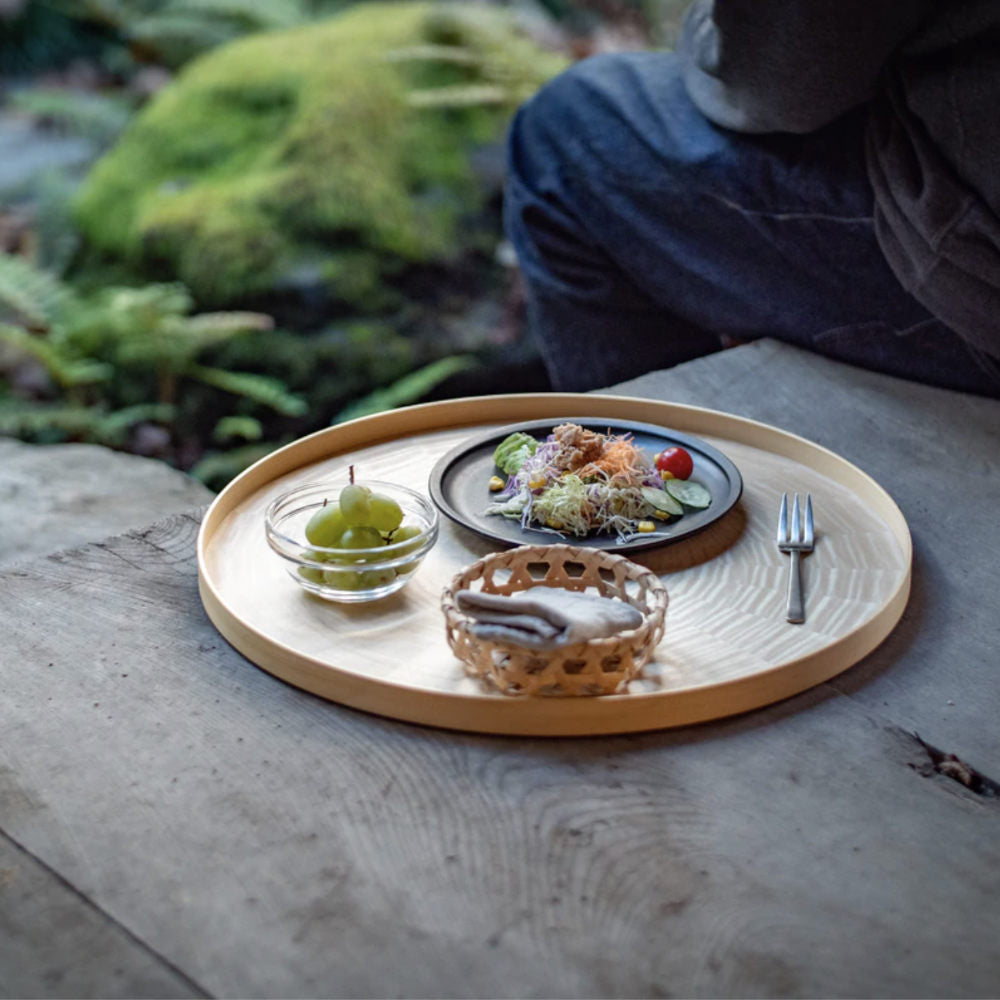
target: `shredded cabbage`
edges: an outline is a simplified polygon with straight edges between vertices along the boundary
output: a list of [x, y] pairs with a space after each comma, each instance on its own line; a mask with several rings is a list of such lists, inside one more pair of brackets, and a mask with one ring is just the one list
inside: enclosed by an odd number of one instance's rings
[[484, 512], [488, 515], [499, 515], [519, 520], [522, 527], [581, 537], [598, 532], [614, 532], [621, 541], [634, 537], [639, 519], [662, 516], [642, 494], [643, 487], [664, 487], [648, 456], [636, 448], [633, 470], [626, 476], [619, 474], [612, 477], [598, 470], [584, 478], [561, 467], [560, 456], [564, 454], [563, 445], [550, 434], [509, 478], [505, 487]]

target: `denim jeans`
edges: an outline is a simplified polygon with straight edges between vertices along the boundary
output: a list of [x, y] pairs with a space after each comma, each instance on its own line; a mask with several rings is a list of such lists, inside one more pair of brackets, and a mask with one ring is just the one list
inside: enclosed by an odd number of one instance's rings
[[526, 285], [529, 321], [555, 389], [577, 391], [600, 387], [717, 350], [725, 341], [772, 337], [848, 363], [931, 384], [1000, 397], [1000, 364], [971, 348], [903, 289], [884, 259], [874, 233], [872, 191], [865, 172], [863, 108], [810, 135], [743, 135], [713, 126], [692, 106], [681, 81], [677, 57], [670, 53], [646, 52], [597, 56], [581, 62], [549, 83], [517, 113], [510, 132], [505, 218]]

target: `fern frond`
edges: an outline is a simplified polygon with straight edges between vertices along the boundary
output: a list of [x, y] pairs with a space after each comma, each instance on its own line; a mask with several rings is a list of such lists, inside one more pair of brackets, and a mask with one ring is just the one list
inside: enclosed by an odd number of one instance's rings
[[167, 11], [130, 22], [124, 30], [128, 41], [150, 47], [170, 64], [177, 65], [198, 54], [234, 39], [239, 33], [234, 27], [224, 22], [203, 18], [191, 13]]
[[31, 440], [55, 434], [62, 438], [87, 438], [93, 431], [101, 415], [95, 410], [81, 406], [18, 401], [14, 402], [0, 402], [0, 434], [27, 440]]
[[0, 339], [26, 355], [31, 356], [42, 364], [57, 383], [65, 387], [96, 383], [108, 380], [114, 372], [112, 366], [92, 359], [76, 359], [63, 356], [45, 337], [33, 334], [22, 327], [0, 323]]
[[188, 313], [193, 306], [193, 298], [186, 286], [178, 282], [148, 284], [137, 287], [113, 287], [105, 290], [102, 297], [107, 303], [111, 318], [126, 325], [136, 323], [143, 324], [170, 316], [182, 316]]
[[345, 407], [335, 419], [336, 423], [387, 410], [419, 401], [448, 378], [475, 365], [476, 361], [471, 356], [453, 355], [435, 361], [401, 378], [389, 386], [377, 389]]
[[301, 0], [173, 0], [169, 8], [178, 12], [185, 11], [201, 17], [228, 21], [239, 24], [249, 30], [265, 30], [289, 27], [302, 21], [307, 15]]
[[308, 409], [308, 405], [304, 399], [290, 392], [282, 382], [274, 378], [256, 373], [240, 372], [233, 372], [201, 365], [189, 365], [183, 374], [232, 394], [242, 396], [269, 407], [284, 415], [296, 417], [304, 415]]
[[115, 447], [123, 444], [128, 430], [137, 423], [147, 421], [168, 422], [174, 418], [172, 407], [156, 404], [142, 404], [108, 412], [100, 408], [51, 403], [16, 401], [0, 401], [0, 434], [28, 440], [57, 438], [79, 440]]
[[35, 328], [43, 329], [49, 326], [70, 296], [69, 290], [58, 278], [36, 267], [21, 256], [0, 252], [0, 308], [6, 307], [9, 319], [18, 319]]
[[218, 421], [213, 431], [213, 439], [219, 442], [238, 438], [248, 441], [257, 441], [262, 438], [264, 430], [260, 421], [252, 417], [231, 415], [222, 418]]
[[138, 423], [151, 422], [170, 424], [176, 416], [176, 408], [169, 404], [157, 403], [146, 403], [122, 408], [100, 416], [95, 423], [94, 437], [97, 442], [111, 446], [118, 446], [124, 443], [127, 432]]
[[198, 0], [186, 3], [181, 0], [175, 0], [144, 16], [131, 18], [122, 28], [126, 37], [154, 50], [171, 63], [178, 64], [201, 52], [208, 50], [248, 32], [286, 28], [302, 22], [305, 18], [304, 6], [296, 0]]
[[213, 490], [221, 490], [230, 480], [250, 466], [279, 447], [279, 442], [262, 442], [241, 446], [225, 452], [206, 455], [190, 469], [190, 474]]
[[462, 108], [489, 105], [502, 105], [515, 102], [517, 98], [506, 88], [489, 84], [470, 84], [438, 87], [411, 91], [406, 95], [406, 103], [412, 108]]
[[271, 316], [261, 313], [241, 311], [201, 313], [184, 319], [181, 334], [198, 343], [199, 347], [207, 347], [241, 334], [256, 331], [268, 331], [274, 328], [274, 322]]

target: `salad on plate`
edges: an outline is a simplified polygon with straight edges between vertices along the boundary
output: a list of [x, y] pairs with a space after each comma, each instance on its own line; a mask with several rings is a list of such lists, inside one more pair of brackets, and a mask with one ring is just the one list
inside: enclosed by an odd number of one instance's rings
[[619, 542], [657, 533], [663, 524], [683, 517], [686, 511], [706, 509], [713, 502], [708, 488], [690, 478], [694, 467], [690, 454], [683, 447], [669, 447], [654, 456], [636, 445], [631, 434], [606, 434], [571, 423], [561, 423], [542, 440], [520, 431], [510, 434], [497, 445], [493, 457], [498, 474], [491, 477], [488, 488], [495, 494], [484, 513], [519, 520], [521, 527], [581, 538], [600, 533], [614, 534]]

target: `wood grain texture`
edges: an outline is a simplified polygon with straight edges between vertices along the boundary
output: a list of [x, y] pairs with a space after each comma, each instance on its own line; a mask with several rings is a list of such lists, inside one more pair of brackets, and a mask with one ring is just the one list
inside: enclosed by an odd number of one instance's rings
[[[93, 996], [131, 998], [200, 997], [206, 994], [161, 959], [35, 859], [0, 834], [0, 998], [23, 998], [27, 997], [76, 998]], [[10, 801], [20, 793], [8, 780], [10, 775], [0, 772], [0, 816], [25, 805]]]
[[[24, 793], [3, 818], [8, 831], [98, 906], [211, 994], [239, 996], [650, 996], [955, 995], [987, 995], [996, 977], [996, 812], [951, 782], [931, 782], [915, 769], [924, 756], [915, 742], [823, 688], [747, 717], [676, 733], [573, 741], [509, 740], [423, 729], [349, 711], [284, 685], [232, 652], [201, 613], [194, 585], [192, 522], [174, 520], [144, 533], [88, 547], [17, 578], [0, 578], [0, 601], [11, 654], [36, 669], [16, 674], [0, 707], [4, 763]], [[65, 602], [63, 625], [47, 634], [35, 616], [56, 590]]]
[[[762, 344], [726, 352], [646, 381], [639, 394], [704, 402], [798, 430], [848, 456], [888, 487], [912, 526], [917, 555], [914, 596], [897, 629], [868, 658], [835, 680], [745, 716], [665, 732], [571, 740], [509, 739], [412, 726], [347, 709], [284, 684], [234, 652], [203, 613], [196, 586], [195, 519], [180, 517], [0, 574], [0, 766], [4, 782], [0, 827], [71, 890], [211, 995], [267, 997], [859, 997], [995, 997], [1000, 976], [1000, 852], [998, 803], [935, 771], [913, 732], [996, 778], [1000, 772], [996, 608], [983, 584], [996, 588], [995, 557], [986, 545], [1000, 483], [995, 457], [1000, 404], [869, 376], [778, 345]], [[53, 954], [79, 955], [79, 938], [32, 901], [0, 891], [4, 926], [21, 927], [32, 939], [1, 953], [0, 982], [16, 963], [15, 984], [39, 981]], [[114, 963], [94, 960], [91, 996], [116, 995]], [[948, 493], [933, 484], [937, 475], [976, 487]], [[968, 525], [972, 540], [951, 536], [956, 519]]]
[[831, 683], [878, 715], [891, 705], [897, 722], [995, 774], [1000, 772], [1000, 726], [983, 721], [982, 708], [1000, 706], [1000, 672], [996, 668], [1000, 632], [996, 595], [1000, 590], [1000, 572], [996, 555], [997, 497], [1000, 493], [1000, 401], [916, 384], [828, 360], [766, 339], [671, 371], [652, 373], [615, 388], [615, 392], [661, 398], [700, 406], [708, 400], [732, 413], [784, 427], [832, 449], [876, 479], [896, 501], [911, 528], [914, 547], [913, 588], [901, 626], [885, 640], [884, 656], [871, 657]]
[[[475, 731], [543, 735], [626, 732], [702, 721], [758, 707], [820, 682], [852, 665], [882, 640], [901, 615], [909, 588], [910, 540], [906, 524], [892, 500], [869, 477], [834, 454], [774, 428], [711, 411], [636, 399], [549, 394], [544, 396], [493, 397], [408, 408], [316, 434], [258, 464], [219, 495], [206, 517], [199, 541], [202, 596], [212, 620], [237, 648], [275, 675], [322, 696], [401, 719]], [[264, 510], [273, 499], [289, 489], [328, 478], [352, 463], [359, 477], [423, 484], [442, 455], [484, 429], [474, 421], [491, 417], [488, 429], [518, 420], [584, 414], [645, 422], [703, 436], [734, 461], [744, 477], [744, 497], [728, 516], [692, 538], [633, 556], [666, 581], [671, 601], [666, 634], [653, 659], [625, 694], [598, 699], [510, 698], [467, 676], [447, 647], [439, 594], [455, 575], [496, 545], [449, 521], [442, 524], [439, 541], [405, 591], [371, 605], [336, 605], [307, 595], [288, 578], [287, 565], [268, 548], [263, 533]], [[790, 626], [783, 616], [788, 563], [773, 541], [781, 492], [813, 493], [819, 522], [818, 549], [805, 563], [808, 615], [805, 625]]]
[[87, 444], [32, 445], [0, 437], [0, 567], [139, 527], [169, 515], [209, 504], [215, 494], [190, 476], [160, 461], [117, 452], [102, 446]]

